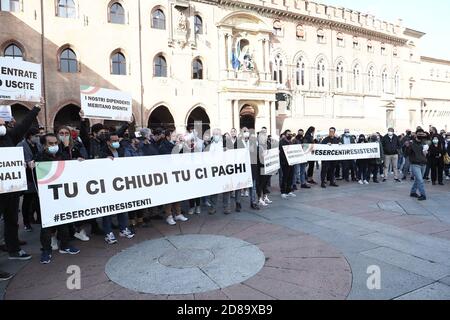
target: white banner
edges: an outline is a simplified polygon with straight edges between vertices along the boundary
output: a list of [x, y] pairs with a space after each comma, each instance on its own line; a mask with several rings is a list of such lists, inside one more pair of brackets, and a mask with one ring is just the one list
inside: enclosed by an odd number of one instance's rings
[[317, 144], [305, 145], [306, 148], [304, 152], [306, 157], [307, 161], [335, 161], [344, 160], [367, 159], [373, 159], [380, 158], [380, 147], [379, 143], [365, 143], [363, 144], [357, 144], [341, 145], [335, 144], [331, 145], [321, 144]]
[[0, 57], [0, 100], [7, 100], [24, 101], [39, 102], [41, 99], [41, 65], [6, 57]]
[[0, 193], [10, 193], [14, 192], [27, 190], [27, 180], [26, 176], [24, 155], [22, 147], [12, 147], [10, 148], [1, 148], [0, 155]]
[[7, 105], [0, 105], [0, 118], [4, 120], [5, 121], [11, 121], [12, 117], [12, 115], [11, 106]]
[[280, 167], [279, 150], [278, 148], [274, 148], [274, 149], [267, 150], [263, 160], [264, 162], [264, 166], [262, 172], [263, 175], [272, 175], [276, 173], [279, 169]]
[[303, 146], [299, 144], [294, 144], [296, 145], [291, 145], [283, 146], [283, 149], [287, 159], [289, 166], [292, 166], [297, 164], [306, 163], [308, 160], [303, 150]]
[[146, 157], [136, 157], [80, 161], [41, 162], [37, 164], [36, 170], [38, 181], [42, 220], [42, 226], [47, 227], [111, 215], [185, 200], [247, 188], [252, 186], [251, 166], [249, 153], [245, 148], [218, 153], [212, 152], [192, 153]]
[[119, 91], [89, 86], [80, 86], [81, 102], [81, 108], [84, 112], [84, 116], [87, 118], [126, 121], [132, 121], [132, 97], [130, 94]]

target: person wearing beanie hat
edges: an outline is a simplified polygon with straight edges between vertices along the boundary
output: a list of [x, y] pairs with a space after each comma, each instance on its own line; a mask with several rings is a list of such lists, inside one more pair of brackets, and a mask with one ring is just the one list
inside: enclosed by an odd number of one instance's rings
[[[412, 176], [414, 177], [414, 182], [410, 194], [411, 197], [416, 198], [420, 201], [426, 200], [426, 194], [423, 177], [424, 175], [427, 163], [427, 157], [429, 150], [429, 146], [425, 142], [427, 138], [427, 134], [421, 129], [417, 129], [415, 138], [411, 143], [407, 143], [405, 153], [409, 158], [411, 166], [410, 167]], [[420, 195], [416, 194], [419, 190]]]

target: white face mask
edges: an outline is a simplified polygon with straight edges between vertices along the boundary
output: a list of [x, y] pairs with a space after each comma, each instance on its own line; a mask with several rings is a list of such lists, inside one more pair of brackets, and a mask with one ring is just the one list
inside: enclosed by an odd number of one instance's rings
[[250, 133], [248, 132], [244, 132], [243, 136], [245, 137], [243, 138], [249, 138], [250, 137]]
[[7, 132], [7, 130], [5, 126], [3, 125], [1, 126], [0, 127], [0, 136], [5, 136]]
[[393, 132], [388, 132], [388, 134], [391, 138], [394, 134]]

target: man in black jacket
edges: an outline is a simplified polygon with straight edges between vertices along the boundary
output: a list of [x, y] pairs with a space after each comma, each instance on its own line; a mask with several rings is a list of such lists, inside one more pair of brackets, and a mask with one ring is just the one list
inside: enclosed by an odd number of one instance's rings
[[[417, 129], [415, 140], [411, 143], [407, 143], [405, 155], [409, 157], [411, 173], [414, 178], [414, 182], [411, 191], [410, 196], [414, 198], [418, 198], [419, 201], [423, 201], [426, 200], [426, 194], [424, 186], [424, 180], [423, 178], [427, 163], [427, 158], [429, 147], [425, 142], [427, 136], [423, 129]], [[418, 189], [420, 193], [420, 197], [417, 193]]]
[[[330, 186], [334, 187], [338, 187], [338, 186], [335, 181], [335, 177], [336, 161], [322, 161], [321, 176], [321, 186], [322, 188], [326, 188], [326, 182], [327, 176], [330, 177]], [[331, 146], [333, 144], [339, 144], [339, 139], [335, 136], [336, 132], [336, 129], [332, 126], [329, 130], [329, 135], [325, 138], [322, 140], [321, 144], [327, 144]]]
[[389, 172], [389, 167], [391, 166], [394, 172], [394, 179], [397, 183], [402, 181], [399, 179], [398, 170], [398, 152], [400, 148], [400, 141], [397, 135], [394, 134], [395, 130], [392, 128], [388, 128], [388, 134], [383, 137], [382, 142], [385, 157], [384, 162], [384, 174], [383, 183], [387, 180]]
[[[18, 191], [13, 193], [0, 194], [0, 214], [3, 214], [4, 218], [5, 232], [5, 241], [9, 254], [9, 259], [16, 260], [27, 260], [32, 257], [20, 248], [18, 236], [18, 213], [20, 193]], [[0, 118], [0, 148], [7, 147], [15, 147], [24, 137], [26, 133], [31, 127], [41, 109], [39, 106], [35, 106], [25, 117], [22, 122], [17, 124], [14, 128], [7, 128], [7, 124], [4, 120]]]
[[281, 139], [279, 144], [280, 160], [280, 164], [282, 172], [282, 177], [280, 189], [281, 189], [281, 198], [286, 199], [289, 197], [297, 197], [292, 191], [292, 187], [294, 174], [294, 170], [293, 166], [290, 166], [284, 151], [283, 146], [287, 146], [292, 145], [292, 134], [290, 130], [286, 130], [283, 134], [283, 138]]

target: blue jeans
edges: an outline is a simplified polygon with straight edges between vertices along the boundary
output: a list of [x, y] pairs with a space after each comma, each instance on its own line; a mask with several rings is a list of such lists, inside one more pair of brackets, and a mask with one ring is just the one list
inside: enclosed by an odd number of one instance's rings
[[[126, 229], [128, 225], [128, 213], [121, 213], [117, 215], [119, 226], [120, 231], [122, 231]], [[111, 233], [112, 231], [112, 216], [106, 216], [102, 218], [103, 226], [103, 230], [105, 234], [105, 235]]]
[[250, 201], [251, 204], [256, 204], [258, 199], [257, 200], [257, 196], [256, 187], [257, 183], [256, 179], [253, 179], [253, 185], [250, 189], [249, 187]]
[[419, 190], [421, 196], [425, 196], [426, 198], [426, 194], [424, 186], [424, 179], [423, 179], [426, 168], [426, 166], [425, 165], [421, 165], [411, 164], [410, 167], [411, 173], [414, 178], [414, 183], [412, 187], [411, 192], [412, 194], [417, 193], [417, 190]]

